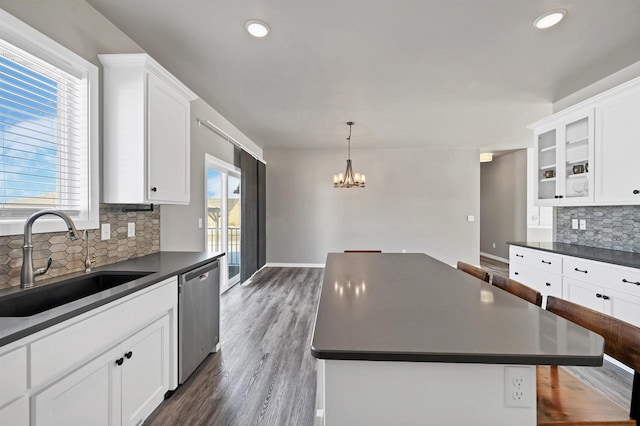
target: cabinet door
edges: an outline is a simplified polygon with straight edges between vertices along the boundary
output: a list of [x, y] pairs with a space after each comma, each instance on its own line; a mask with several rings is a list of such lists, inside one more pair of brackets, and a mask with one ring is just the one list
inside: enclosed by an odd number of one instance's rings
[[634, 91], [603, 103], [596, 108], [596, 128], [597, 132], [596, 153], [596, 201], [610, 203], [626, 202], [631, 203], [640, 203], [640, 182], [638, 170], [640, 166], [640, 91]]
[[536, 129], [534, 136], [535, 153], [534, 160], [534, 174], [535, 172], [534, 185], [535, 197], [536, 205], [543, 206], [557, 205], [560, 191], [557, 178], [559, 157], [557, 147], [558, 129], [554, 126], [544, 128]]
[[593, 109], [588, 109], [565, 118], [560, 134], [562, 138], [560, 142], [562, 155], [562, 166], [558, 173], [558, 177], [561, 181], [561, 204], [578, 204], [592, 201], [594, 197], [593, 192], [594, 185], [593, 176], [594, 148], [594, 127]]
[[599, 312], [604, 312], [604, 301], [602, 297], [604, 292], [603, 288], [595, 285], [571, 279], [565, 277], [563, 284], [566, 293], [565, 298], [570, 301], [577, 304], [590, 308]]
[[189, 203], [190, 158], [189, 119], [189, 103], [171, 87], [153, 74], [148, 74], [147, 89], [147, 164], [148, 181], [147, 196], [150, 202], [185, 204]]
[[25, 396], [0, 409], [0, 425], [23, 426], [29, 426], [29, 402], [28, 397]]
[[144, 420], [164, 400], [164, 395], [168, 389], [169, 373], [169, 317], [166, 315], [133, 336], [122, 344], [122, 355], [125, 359], [122, 369], [122, 387], [121, 400], [123, 425], [135, 425]]
[[116, 380], [112, 380], [113, 370], [121, 368], [115, 363], [119, 357], [120, 349], [116, 348], [109, 351], [32, 397], [33, 411], [34, 418], [32, 424], [39, 426], [58, 426], [78, 425], [107, 426], [120, 424], [120, 419], [113, 414], [117, 409], [117, 389], [119, 385]]
[[606, 312], [614, 317], [634, 325], [640, 327], [640, 298], [635, 296], [629, 295], [622, 292], [611, 290], [606, 290], [606, 294], [609, 299], [605, 301], [605, 307], [608, 307], [608, 312]]

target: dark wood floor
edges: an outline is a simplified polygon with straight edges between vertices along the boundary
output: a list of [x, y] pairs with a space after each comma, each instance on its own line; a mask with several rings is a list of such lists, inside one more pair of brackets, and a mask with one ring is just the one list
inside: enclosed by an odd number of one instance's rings
[[[222, 295], [221, 310], [222, 349], [219, 353], [210, 355], [187, 382], [182, 386], [154, 412], [146, 424], [166, 426], [171, 425], [312, 425], [314, 421], [316, 377], [315, 360], [310, 355], [309, 344], [324, 269], [307, 268], [266, 268], [258, 273], [248, 285], [234, 287]], [[623, 407], [629, 408], [631, 384], [631, 375], [609, 364], [601, 368], [569, 369]], [[508, 265], [491, 261], [491, 269], [482, 259], [483, 267], [508, 276]]]
[[223, 294], [221, 301], [221, 351], [208, 357], [184, 385], [178, 388], [172, 397], [163, 402], [146, 424], [155, 425], [312, 425], [314, 419], [316, 384], [316, 360], [310, 355], [309, 344], [324, 269], [315, 268], [266, 268], [259, 272], [248, 285], [236, 286]]
[[[563, 367], [569, 372], [591, 386], [599, 391], [622, 407], [628, 409], [630, 406], [633, 375], [610, 363], [605, 361], [603, 366], [598, 368], [588, 367]], [[509, 265], [505, 263], [482, 256], [481, 255], [480, 261], [482, 268], [493, 274], [498, 274], [509, 277]]]

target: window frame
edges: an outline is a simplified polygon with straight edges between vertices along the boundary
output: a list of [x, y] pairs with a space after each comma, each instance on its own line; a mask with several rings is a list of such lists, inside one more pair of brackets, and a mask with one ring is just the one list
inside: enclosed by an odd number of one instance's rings
[[[8, 43], [33, 55], [61, 69], [75, 73], [80, 75], [87, 91], [86, 118], [86, 142], [88, 171], [86, 171], [87, 187], [87, 203], [83, 204], [81, 218], [73, 218], [77, 229], [97, 229], [99, 224], [99, 74], [99, 70], [97, 66], [32, 27], [21, 21], [0, 8], [0, 37]], [[53, 216], [44, 216], [34, 224], [33, 233], [65, 231], [66, 227], [63, 221]], [[23, 234], [26, 218], [0, 218], [0, 236]]]

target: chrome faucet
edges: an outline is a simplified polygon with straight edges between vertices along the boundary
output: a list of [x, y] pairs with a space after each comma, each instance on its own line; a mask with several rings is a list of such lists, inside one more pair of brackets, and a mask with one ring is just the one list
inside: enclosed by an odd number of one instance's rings
[[21, 272], [21, 288], [31, 288], [34, 284], [34, 278], [47, 272], [51, 265], [52, 259], [48, 258], [47, 266], [34, 271], [33, 266], [33, 253], [32, 228], [35, 221], [40, 217], [46, 215], [54, 215], [63, 219], [67, 225], [70, 239], [73, 240], [77, 239], [79, 235], [74, 223], [70, 217], [64, 213], [54, 210], [41, 210], [31, 215], [27, 220], [24, 227], [23, 262]]
[[91, 264], [93, 260], [89, 255], [89, 248], [88, 231], [86, 228], [83, 232], [83, 239], [85, 243], [85, 259], [84, 261], [85, 273], [91, 272]]

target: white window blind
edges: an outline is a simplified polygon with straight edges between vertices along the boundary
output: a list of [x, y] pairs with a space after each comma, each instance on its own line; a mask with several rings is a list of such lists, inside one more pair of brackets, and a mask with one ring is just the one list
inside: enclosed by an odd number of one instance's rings
[[73, 75], [0, 39], [0, 217], [21, 218], [43, 208], [63, 210], [77, 217], [87, 210], [89, 192], [87, 175], [89, 166], [87, 129], [88, 125], [86, 79]]

